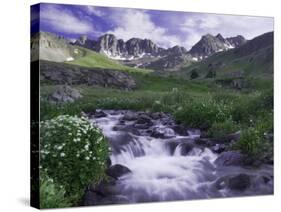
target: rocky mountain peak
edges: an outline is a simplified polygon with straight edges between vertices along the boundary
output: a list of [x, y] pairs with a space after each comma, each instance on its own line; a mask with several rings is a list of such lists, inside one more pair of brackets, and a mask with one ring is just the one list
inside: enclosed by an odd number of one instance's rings
[[239, 36], [228, 38], [224, 38], [219, 32], [216, 36], [210, 35], [212, 34], [207, 34], [201, 37], [201, 38], [191, 49], [189, 53], [199, 60], [203, 59], [217, 52], [224, 51], [229, 49], [238, 47], [242, 45], [246, 42], [246, 40], [243, 36], [237, 35]]
[[234, 48], [235, 46], [235, 48], [240, 46], [246, 43], [247, 41], [242, 35], [238, 35], [234, 37], [231, 37], [227, 38], [227, 40]]
[[216, 35], [216, 38], [222, 42], [225, 42], [225, 40], [223, 36], [219, 33]]
[[81, 35], [78, 40], [78, 43], [79, 41], [81, 45], [84, 45], [88, 39], [88, 36], [86, 35]]
[[177, 45], [167, 50], [174, 54], [180, 55], [181, 54], [186, 54], [188, 52], [184, 47]]

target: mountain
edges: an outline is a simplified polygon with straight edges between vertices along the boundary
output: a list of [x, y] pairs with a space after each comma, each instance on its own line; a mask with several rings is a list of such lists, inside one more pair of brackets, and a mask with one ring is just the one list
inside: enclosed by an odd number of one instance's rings
[[[143, 72], [147, 73], [152, 71], [151, 70], [147, 70], [129, 67], [109, 58], [106, 56], [98, 53], [87, 48], [82, 47], [77, 45], [73, 45], [70, 41], [61, 36], [46, 32], [41, 32], [36, 34], [31, 37], [31, 62], [41, 60], [56, 62], [65, 63], [87, 67], [92, 68], [113, 69], [126, 71], [133, 72]], [[80, 39], [82, 45], [91, 47], [94, 43], [88, 41], [87, 37]]]
[[[84, 35], [73, 43], [62, 37], [51, 33], [41, 32], [33, 36], [31, 43], [32, 55], [32, 60], [36, 60], [39, 54], [41, 59], [58, 62], [74, 61], [82, 57], [81, 62], [87, 60], [87, 65], [90, 61], [84, 58], [83, 58], [86, 54], [86, 49], [88, 49], [106, 56], [106, 57], [124, 65], [139, 68], [151, 69], [164, 71], [165, 70], [169, 70], [174, 71], [180, 69], [184, 66], [191, 65], [196, 62], [204, 59], [218, 52], [238, 47], [246, 43], [244, 36], [239, 36], [228, 38], [224, 38], [220, 33], [216, 36], [209, 34], [205, 35], [188, 51], [183, 47], [178, 45], [167, 49], [160, 47], [152, 41], [148, 39], [132, 38], [126, 41], [119, 39], [113, 34], [105, 34], [101, 36], [96, 40], [93, 40]], [[40, 43], [40, 53], [39, 50], [39, 41]]]
[[121, 39], [117, 39], [113, 34], [106, 34], [100, 37], [99, 37], [97, 41], [88, 39], [84, 36], [82, 36], [74, 43], [77, 45], [82, 46], [103, 54], [113, 59], [120, 60], [128, 60], [137, 59], [145, 56], [146, 55], [153, 56], [157, 56], [164, 50], [159, 47], [150, 40], [146, 39], [132, 38], [125, 42], [125, 41]]
[[173, 69], [177, 66], [182, 63], [186, 60], [192, 60], [191, 56], [189, 55], [187, 50], [183, 47], [179, 46], [175, 46], [171, 48], [165, 49], [160, 47], [149, 39], [132, 38], [126, 41], [121, 39], [117, 39], [113, 34], [105, 34], [97, 39], [96, 41], [94, 40], [85, 39], [85, 36], [81, 36], [74, 44], [88, 48], [105, 55], [110, 58], [121, 61], [123, 64], [134, 67], [151, 68], [158, 70], [169, 69]]
[[[223, 78], [236, 77], [245, 77], [250, 76], [254, 77], [265, 76], [271, 78], [273, 74], [273, 32], [269, 32], [254, 38], [250, 40], [238, 47], [224, 52], [219, 52], [211, 56], [200, 62], [184, 68], [183, 67], [179, 74], [189, 76], [193, 72], [197, 72], [200, 78], [204, 78], [213, 73], [217, 79]], [[238, 37], [237, 40], [244, 41]], [[233, 41], [236, 39], [232, 39]]]
[[176, 70], [182, 65], [191, 64], [196, 61], [200, 61], [217, 52], [224, 51], [229, 49], [236, 48], [244, 44], [246, 40], [243, 36], [239, 35], [235, 37], [225, 38], [220, 34], [216, 36], [209, 34], [205, 35], [188, 51], [183, 47], [179, 46], [175, 46], [171, 48], [165, 49], [158, 46], [149, 39], [132, 38], [127, 41], [121, 39], [117, 39], [114, 34], [106, 34], [95, 40], [88, 40], [85, 36], [81, 36], [74, 44], [88, 48], [105, 55], [110, 58], [121, 61], [124, 64], [134, 67], [151, 68], [157, 70]]
[[247, 42], [247, 41], [242, 35], [238, 35], [234, 37], [232, 37], [226, 38], [226, 39], [232, 46], [236, 48], [241, 46]]
[[39, 32], [32, 37], [31, 42], [31, 60], [34, 61], [38, 60], [38, 58], [40, 54], [40, 59], [43, 59], [51, 61], [60, 62], [71, 61], [83, 55], [83, 51], [80, 50], [71, 45], [70, 46], [70, 41], [61, 36], [58, 36], [54, 34], [46, 32]]
[[205, 34], [207, 35], [202, 36], [200, 40], [193, 46], [189, 52], [196, 60], [201, 60], [217, 52], [225, 51], [229, 49], [236, 48], [246, 43], [246, 39], [243, 36], [239, 35], [235, 37], [228, 38], [224, 38], [221, 34], [214, 36], [210, 34]]

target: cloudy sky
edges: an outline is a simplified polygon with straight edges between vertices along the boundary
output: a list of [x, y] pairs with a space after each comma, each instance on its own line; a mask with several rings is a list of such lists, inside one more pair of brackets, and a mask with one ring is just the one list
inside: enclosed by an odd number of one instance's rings
[[[133, 37], [144, 38], [150, 39], [154, 42], [163, 47], [171, 47], [175, 45], [181, 45], [188, 49], [198, 41], [202, 35], [209, 33], [215, 35], [220, 33], [225, 37], [229, 37], [238, 35], [242, 35], [246, 38], [249, 39], [269, 31], [273, 31], [273, 18], [265, 17], [241, 16], [223, 15], [200, 13], [181, 12], [134, 9], [118, 8], [71, 5], [47, 4], [41, 4], [40, 9], [40, 30], [51, 32], [64, 36], [71, 39], [75, 39], [82, 35], [88, 35], [91, 39], [95, 39], [100, 36], [106, 33], [113, 33], [119, 38], [127, 40]], [[38, 21], [38, 14], [36, 10], [32, 10], [33, 14], [32, 21], [34, 22]]]

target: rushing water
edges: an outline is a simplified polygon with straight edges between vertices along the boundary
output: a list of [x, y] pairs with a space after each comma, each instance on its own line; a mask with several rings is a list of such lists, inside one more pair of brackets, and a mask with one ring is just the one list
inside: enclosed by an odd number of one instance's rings
[[[146, 129], [138, 129], [139, 134], [134, 134], [114, 127], [120, 126], [120, 122], [126, 111], [104, 111], [107, 115], [106, 117], [94, 118], [93, 121], [103, 132], [110, 142], [112, 153], [110, 157], [112, 165], [120, 164], [129, 168], [131, 172], [119, 178], [111, 187], [112, 192], [111, 196], [116, 196], [108, 203], [128, 203], [158, 201], [181, 200], [236, 196], [265, 194], [269, 194], [273, 193], [272, 166], [266, 165], [257, 169], [229, 166], [231, 167], [216, 166], [215, 161], [219, 155], [214, 153], [208, 148], [200, 146], [194, 145], [194, 139], [201, 136], [199, 130], [190, 130], [186, 136], [181, 136], [176, 133], [168, 126], [163, 124], [163, 119], [153, 119], [153, 125]], [[225, 179], [222, 177], [236, 175], [242, 173], [251, 176], [251, 185], [244, 189], [232, 190], [223, 186], [224, 182], [217, 179]], [[148, 130], [156, 128], [165, 135], [165, 138], [158, 138], [152, 137]], [[121, 126], [134, 126], [134, 121], [122, 121]], [[264, 176], [268, 176], [269, 182], [264, 182]], [[220, 185], [223, 188], [219, 189]]]

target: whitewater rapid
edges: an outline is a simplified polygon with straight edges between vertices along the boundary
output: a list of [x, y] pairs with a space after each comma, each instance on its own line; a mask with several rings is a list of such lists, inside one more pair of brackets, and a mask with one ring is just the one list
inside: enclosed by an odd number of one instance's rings
[[[210, 148], [194, 145], [194, 140], [200, 136], [200, 130], [188, 130], [187, 135], [179, 135], [168, 125], [163, 124], [163, 119], [154, 119], [150, 127], [138, 129], [138, 133], [132, 133], [131, 131], [119, 130], [120, 127], [135, 126], [133, 120], [121, 121], [126, 111], [119, 111], [103, 110], [106, 116], [92, 119], [93, 123], [100, 128], [109, 141], [112, 150], [110, 155], [111, 165], [119, 164], [128, 168], [131, 172], [122, 176], [111, 186], [114, 191], [111, 196], [119, 197], [111, 203], [120, 203], [129, 203], [159, 201], [184, 200], [232, 196], [262, 194], [270, 194], [273, 190], [272, 185], [268, 186], [262, 187], [260, 192], [255, 188], [244, 191], [231, 191], [227, 189], [218, 189], [216, 183], [218, 179], [227, 175], [233, 175], [241, 172], [249, 174], [272, 173], [272, 167], [256, 170], [246, 169], [242, 167], [217, 167], [215, 162], [219, 154], [212, 152]], [[151, 136], [151, 129], [156, 129], [165, 136], [163, 138], [159, 138]]]

